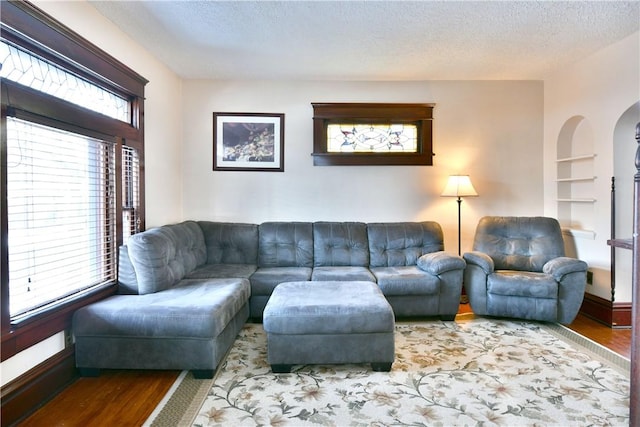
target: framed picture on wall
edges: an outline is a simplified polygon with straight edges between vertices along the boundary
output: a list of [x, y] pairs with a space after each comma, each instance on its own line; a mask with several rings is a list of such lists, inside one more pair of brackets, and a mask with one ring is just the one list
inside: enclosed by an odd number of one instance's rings
[[213, 112], [213, 171], [263, 171], [284, 172], [284, 114], [254, 113], [217, 113]]

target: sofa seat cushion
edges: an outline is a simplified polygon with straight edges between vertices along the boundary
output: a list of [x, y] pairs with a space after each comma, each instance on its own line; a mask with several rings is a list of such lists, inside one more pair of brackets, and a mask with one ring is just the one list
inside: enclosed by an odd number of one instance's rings
[[248, 278], [256, 271], [257, 267], [255, 264], [206, 264], [189, 273], [185, 278], [192, 279], [223, 278]]
[[495, 295], [555, 299], [558, 299], [558, 283], [554, 280], [552, 276], [542, 273], [505, 270], [499, 270], [487, 277], [487, 293]]
[[506, 317], [522, 319], [528, 319], [551, 322], [557, 322], [558, 316], [558, 300], [549, 298], [536, 298], [516, 296], [512, 296], [492, 294], [487, 293], [487, 310], [486, 314], [491, 316]]
[[336, 266], [334, 267], [326, 266], [324, 267], [315, 267], [312, 273], [311, 280], [316, 281], [369, 281], [374, 282], [376, 281], [375, 277], [367, 267], [343, 266]]
[[256, 272], [251, 275], [250, 279], [252, 290], [252, 296], [261, 295], [271, 295], [275, 287], [281, 283], [285, 282], [300, 281], [307, 281], [311, 280], [312, 268], [308, 267], [263, 267], [256, 269]]
[[250, 285], [248, 279], [212, 279], [210, 280], [183, 280], [175, 287], [158, 293], [142, 295], [117, 295], [81, 308], [75, 313], [73, 323], [74, 336], [100, 336], [170, 338], [177, 337], [210, 339], [219, 335], [230, 321], [248, 302], [250, 295]]
[[440, 291], [440, 279], [436, 276], [427, 273], [416, 266], [400, 266], [396, 267], [380, 267], [372, 268], [371, 270], [375, 277], [380, 288], [385, 296], [425, 295], [437, 295]]

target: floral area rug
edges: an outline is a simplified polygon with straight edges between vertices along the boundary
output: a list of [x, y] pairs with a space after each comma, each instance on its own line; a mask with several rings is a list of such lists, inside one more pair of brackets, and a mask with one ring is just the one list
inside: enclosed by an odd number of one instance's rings
[[478, 318], [454, 322], [430, 321], [396, 324], [396, 359], [390, 372], [373, 372], [369, 364], [294, 366], [291, 374], [273, 374], [266, 360], [266, 335], [261, 324], [247, 324], [231, 349], [194, 421], [195, 426], [444, 426], [533, 425], [584, 426], [629, 425], [629, 379], [628, 360], [612, 354], [615, 364], [552, 331], [560, 327], [536, 323]]

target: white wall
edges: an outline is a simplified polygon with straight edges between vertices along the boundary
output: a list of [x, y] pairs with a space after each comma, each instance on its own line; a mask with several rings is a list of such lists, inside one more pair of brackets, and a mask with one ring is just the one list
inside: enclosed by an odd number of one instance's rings
[[[633, 107], [640, 99], [640, 33], [636, 33], [567, 68], [550, 75], [544, 82], [544, 213], [554, 217], [558, 212], [556, 184], [556, 154], [558, 138], [563, 125], [573, 117], [581, 116], [588, 129], [596, 156], [594, 161], [596, 178], [593, 188], [594, 197], [598, 200], [593, 204], [593, 219], [589, 226], [596, 235], [593, 237], [576, 237], [574, 242], [578, 257], [588, 262], [594, 274], [594, 285], [587, 288], [588, 292], [606, 299], [610, 299], [610, 249], [606, 242], [610, 237], [610, 200], [611, 178], [614, 174], [614, 154], [616, 126], [625, 112], [634, 111]], [[631, 302], [631, 281], [627, 280], [616, 280], [616, 302]], [[633, 127], [628, 125], [628, 144], [635, 144]], [[632, 194], [618, 193], [618, 198], [626, 198], [630, 210]], [[627, 235], [621, 230], [619, 237], [632, 237], [628, 228]], [[632, 165], [634, 159], [630, 157], [626, 160]], [[634, 120], [624, 120], [630, 123]], [[637, 116], [635, 122], [640, 121]]]
[[[469, 250], [477, 221], [481, 215], [540, 215], [543, 208], [542, 174], [543, 86], [541, 81], [501, 82], [429, 81], [418, 82], [187, 81], [183, 82], [184, 218], [251, 222], [258, 223], [271, 220], [326, 220], [393, 221], [433, 220], [442, 224], [445, 234], [445, 246], [448, 251], [457, 252], [457, 206], [455, 199], [439, 197], [449, 174], [462, 173], [470, 175], [480, 197], [464, 199], [462, 207], [463, 229], [462, 251]], [[419, 102], [434, 103], [434, 166], [312, 166], [312, 102]], [[285, 173], [265, 172], [212, 171], [212, 112], [257, 112], [285, 114]]]
[[[166, 223], [179, 221], [182, 217], [182, 206], [181, 133], [182, 129], [179, 109], [181, 97], [181, 80], [172, 72], [135, 43], [85, 1], [33, 1], [35, 5], [101, 48], [150, 81], [145, 90], [146, 196], [147, 226], [160, 225]], [[0, 364], [0, 375], [2, 386], [64, 348], [64, 335], [59, 333], [37, 345], [20, 353]]]

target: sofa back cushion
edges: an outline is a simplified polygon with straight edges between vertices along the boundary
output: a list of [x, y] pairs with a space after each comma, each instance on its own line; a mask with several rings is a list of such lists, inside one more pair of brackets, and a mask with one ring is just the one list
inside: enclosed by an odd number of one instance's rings
[[[186, 222], [154, 228], [131, 236], [127, 242], [128, 255], [135, 272], [138, 294], [149, 294], [170, 288], [187, 274], [206, 262], [206, 249], [202, 230], [195, 221], [187, 221]], [[128, 285], [132, 292], [132, 286]]]
[[257, 264], [258, 238], [258, 226], [255, 224], [233, 223], [223, 222], [199, 221], [198, 223], [203, 231], [206, 248], [206, 263], [211, 264]]
[[554, 258], [565, 256], [564, 245], [560, 225], [556, 219], [545, 217], [512, 217], [488, 216], [480, 219], [475, 235], [473, 249], [487, 254], [493, 259], [496, 270], [511, 270], [541, 272], [545, 263]]
[[367, 234], [366, 224], [357, 222], [315, 222], [313, 225], [314, 247], [314, 266], [362, 266], [367, 267], [369, 264], [369, 248]]
[[259, 225], [258, 229], [259, 233], [258, 266], [263, 268], [276, 267], [313, 267], [313, 228], [312, 223], [306, 222], [266, 222]]
[[418, 258], [425, 254], [444, 250], [442, 227], [436, 222], [426, 221], [424, 222], [371, 223], [367, 225], [371, 267], [387, 267], [416, 265]]

